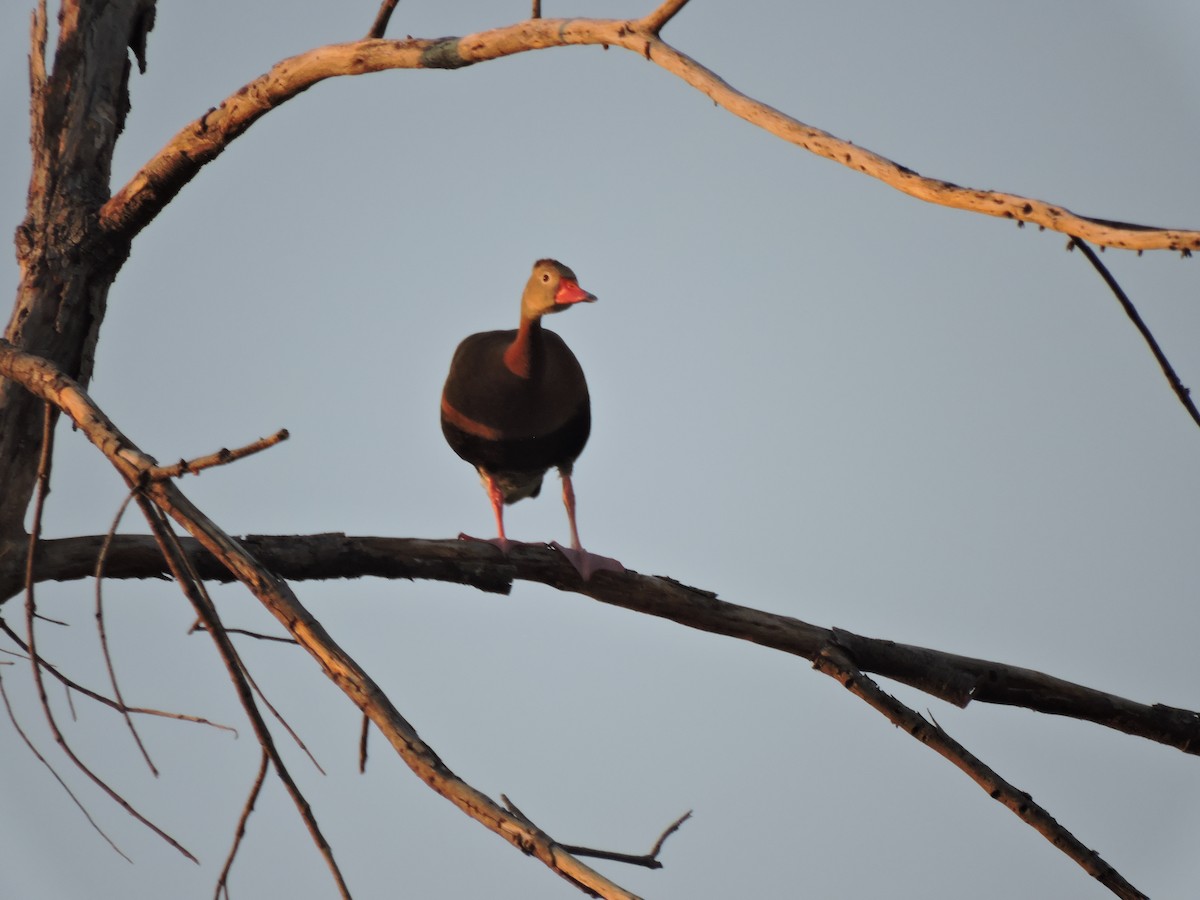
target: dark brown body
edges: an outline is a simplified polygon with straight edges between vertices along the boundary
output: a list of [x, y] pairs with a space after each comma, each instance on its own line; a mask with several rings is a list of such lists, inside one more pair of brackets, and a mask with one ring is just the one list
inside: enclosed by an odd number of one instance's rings
[[569, 474], [574, 461], [582, 451], [590, 433], [590, 402], [585, 377], [575, 356], [559, 336], [534, 322], [527, 337], [527, 377], [514, 371], [505, 355], [517, 342], [518, 330], [483, 332], [464, 338], [454, 354], [442, 397], [442, 429], [448, 443], [459, 456], [496, 480], [506, 503], [538, 495], [544, 472], [554, 466]]
[[[560, 469], [562, 494], [571, 534], [570, 548], [552, 540], [549, 545], [562, 553], [586, 582], [597, 571], [625, 572], [618, 560], [584, 551], [579, 538], [571, 467], [587, 442], [591, 425], [589, 395], [583, 372], [573, 353], [559, 336], [542, 328], [542, 318], [581, 303], [593, 303], [597, 297], [581, 288], [573, 271], [554, 259], [537, 260], [522, 295], [519, 329], [476, 333], [463, 340], [455, 351], [441, 399], [441, 424], [447, 441], [455, 453], [478, 469], [489, 498], [499, 537], [487, 541], [507, 554], [515, 544], [505, 534], [503, 506], [539, 494], [545, 472], [552, 466]], [[459, 539], [478, 540], [462, 533]]]

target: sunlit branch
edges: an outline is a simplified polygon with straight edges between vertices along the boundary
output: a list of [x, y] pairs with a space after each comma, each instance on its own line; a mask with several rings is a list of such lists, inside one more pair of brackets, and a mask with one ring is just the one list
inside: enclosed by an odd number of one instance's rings
[[876, 179], [918, 199], [943, 206], [1035, 224], [1104, 245], [1133, 250], [1200, 250], [1200, 231], [1145, 226], [1079, 215], [1060, 205], [1015, 194], [964, 187], [916, 171], [792, 117], [735, 89], [712, 70], [661, 40], [656, 30], [683, 5], [667, 1], [643, 20], [573, 19], [533, 19], [467, 36], [431, 39], [369, 40], [322, 46], [282, 61], [182, 129], [101, 208], [100, 224], [115, 241], [130, 241], [206, 165], [265, 114], [325, 79], [397, 69], [455, 69], [525, 52], [572, 45], [620, 46], [654, 63], [683, 80], [733, 114], [801, 148]]

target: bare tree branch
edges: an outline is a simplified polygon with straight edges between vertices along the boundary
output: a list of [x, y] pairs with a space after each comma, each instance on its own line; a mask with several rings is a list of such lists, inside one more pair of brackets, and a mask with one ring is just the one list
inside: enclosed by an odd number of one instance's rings
[[[533, 581], [694, 628], [748, 641], [812, 660], [831, 641], [845, 648], [864, 671], [897, 680], [960, 707], [976, 702], [1023, 707], [1038, 712], [1081, 719], [1200, 756], [1200, 713], [1160, 704], [1144, 704], [1026, 668], [860, 635], [838, 628], [828, 628], [719, 599], [713, 593], [660, 576], [608, 573], [585, 583], [556, 552], [528, 545], [517, 547], [505, 558], [488, 545], [451, 540], [320, 535], [245, 535], [239, 542], [269, 569], [290, 580], [319, 580], [364, 577], [435, 580], [469, 585], [492, 592], [509, 593], [513, 580]], [[52, 581], [88, 578], [100, 539], [94, 536], [45, 540], [39, 545], [39, 576]], [[109, 578], [147, 578], [162, 575], [163, 565], [147, 535], [125, 535], [116, 537], [108, 566]], [[180, 539], [202, 578], [227, 582], [233, 577], [195, 541]]]
[[881, 689], [861, 672], [841, 647], [829, 645], [814, 659], [814, 668], [833, 678], [914, 738], [950, 761], [964, 772], [993, 798], [1008, 808], [1117, 896], [1129, 900], [1147, 900], [1146, 896], [1123, 878], [1117, 871], [1058, 822], [1028, 794], [1017, 789], [951, 737], [935, 722], [929, 721]]
[[1189, 389], [1182, 382], [1152, 333], [1125, 292], [1093, 250], [1082, 240], [1072, 237], [1068, 244], [1068, 249], [1078, 247], [1106, 283], [1151, 350], [1170, 386], [1195, 423], [1200, 427], [1200, 413], [1191, 398]]
[[[662, 832], [648, 854], [631, 854], [564, 844], [559, 844], [564, 850], [575, 855], [596, 858], [653, 869], [662, 869], [662, 864], [657, 858], [666, 839], [681, 827], [684, 822], [691, 817], [693, 811], [689, 810], [677, 819]], [[539, 827], [503, 793], [500, 798], [506, 809], [532, 827]]]
[[641, 855], [618, 853], [570, 845], [563, 845], [568, 851], [579, 855], [605, 859], [655, 869], [662, 868], [662, 864], [658, 858], [665, 841], [683, 825], [692, 815], [693, 811], [689, 810], [668, 826], [660, 835], [652, 847], [649, 853]]
[[131, 491], [121, 504], [106, 535], [96, 564], [95, 587], [95, 618], [103, 657], [108, 673], [114, 696], [133, 739], [153, 775], [158, 778], [159, 773], [137, 731], [120, 690], [108, 643], [103, 611], [102, 592], [104, 562], [112, 540], [126, 509], [134, 496]]
[[369, 717], [363, 714], [359, 742], [359, 762], [358, 767], [360, 775], [365, 772], [368, 756], [368, 742], [370, 721]]
[[217, 881], [214, 900], [218, 900], [223, 893], [227, 899], [229, 895], [227, 884], [231, 868], [245, 834], [247, 824], [263, 785], [268, 768], [269, 757], [265, 750], [261, 754], [259, 768], [236, 825], [233, 843]]
[[199, 170], [266, 113], [324, 79], [395, 69], [458, 68], [534, 50], [573, 45], [619, 46], [645, 57], [678, 77], [742, 119], [808, 151], [873, 177], [915, 198], [943, 206], [1033, 223], [1104, 245], [1128, 249], [1200, 249], [1200, 231], [1152, 227], [1078, 215], [1057, 204], [1013, 194], [963, 187], [940, 179], [922, 176], [913, 170], [800, 121], [738, 91], [706, 67], [662, 41], [655, 30], [683, 6], [676, 0], [669, 0], [644, 19], [636, 21], [593, 19], [534, 19], [462, 37], [392, 41], [361, 41], [320, 47], [282, 61], [177, 133], [101, 210], [101, 226], [118, 241], [129, 242]]
[[385, 33], [392, 14], [399, 0], [383, 0], [375, 20], [364, 39], [382, 39]]
[[689, 0], [666, 0], [660, 6], [638, 22], [639, 25], [645, 27], [650, 33], [657, 35], [668, 22], [683, 9]]
[[196, 475], [205, 469], [230, 463], [265, 450], [289, 438], [288, 429], [281, 429], [271, 436], [260, 438], [245, 446], [231, 450], [224, 448], [214, 453], [188, 461], [182, 460], [171, 466], [155, 466], [146, 476], [149, 481], [156, 481], [181, 477], [186, 474]]

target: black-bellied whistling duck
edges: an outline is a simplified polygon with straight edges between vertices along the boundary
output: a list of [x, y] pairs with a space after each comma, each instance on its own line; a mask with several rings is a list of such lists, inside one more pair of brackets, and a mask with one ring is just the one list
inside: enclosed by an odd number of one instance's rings
[[478, 469], [491, 502], [499, 535], [492, 543], [506, 553], [513, 544], [504, 534], [503, 505], [539, 495], [545, 471], [556, 466], [562, 476], [563, 499], [570, 525], [571, 548], [551, 543], [568, 558], [586, 581], [598, 569], [625, 570], [614, 560], [593, 554], [582, 549], [578, 534], [571, 474], [573, 463], [584, 448], [590, 432], [590, 399], [584, 374], [575, 356], [558, 335], [542, 327], [542, 317], [581, 302], [594, 302], [596, 297], [581, 288], [572, 269], [552, 259], [537, 260], [522, 297], [519, 329], [476, 333], [463, 340], [455, 351], [441, 399], [441, 425], [451, 449]]

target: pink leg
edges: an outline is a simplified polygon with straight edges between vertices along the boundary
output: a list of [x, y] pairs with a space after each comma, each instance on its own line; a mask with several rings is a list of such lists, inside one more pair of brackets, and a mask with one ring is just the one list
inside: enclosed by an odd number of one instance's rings
[[506, 555], [516, 542], [509, 541], [506, 537], [503, 520], [503, 495], [494, 478], [488, 474], [484, 474], [483, 477], [486, 489], [491, 503], [498, 532], [498, 537], [494, 539], [485, 539], [475, 538], [464, 533], [459, 534], [459, 540], [475, 540], [490, 543], [496, 546]]
[[571, 478], [569, 474], [563, 473], [561, 477], [563, 501], [568, 515], [571, 538], [572, 549], [579, 551], [582, 547], [577, 530], [575, 497]]
[[561, 552], [576, 569], [584, 581], [588, 581], [594, 572], [605, 570], [624, 573], [625, 569], [617, 560], [588, 552], [583, 549], [579, 538], [576, 521], [576, 508], [574, 492], [570, 474], [561, 470], [563, 500], [568, 516], [572, 545], [569, 549], [556, 542], [551, 542], [551, 546]]

